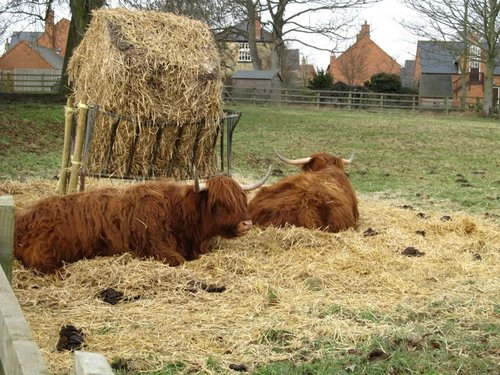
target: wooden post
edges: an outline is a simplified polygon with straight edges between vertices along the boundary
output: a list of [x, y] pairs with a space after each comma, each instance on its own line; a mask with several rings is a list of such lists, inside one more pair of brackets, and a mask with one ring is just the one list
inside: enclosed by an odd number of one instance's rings
[[444, 99], [445, 113], [447, 116], [448, 112], [448, 97], [446, 97]]
[[10, 284], [11, 281], [12, 271], [13, 248], [15, 215], [14, 212], [14, 204], [12, 196], [0, 196], [0, 265], [4, 272]]
[[71, 132], [73, 115], [74, 97], [68, 97], [67, 102], [65, 109], [65, 120], [64, 141], [63, 152], [61, 166], [60, 176], [58, 184], [58, 192], [63, 195], [66, 194], [69, 163], [70, 158], [71, 138]]
[[32, 336], [31, 331], [25, 319], [16, 297], [13, 292], [3, 271], [0, 268], [0, 369], [0, 373], [7, 375], [48, 375], [48, 371], [44, 363], [38, 347]]
[[79, 102], [78, 107], [78, 118], [73, 158], [72, 162], [70, 179], [69, 184], [68, 192], [72, 193], [76, 191], [78, 183], [78, 179], [82, 166], [82, 153], [86, 128], [86, 121], [88, 106]]
[[80, 351], [75, 351], [74, 356], [74, 375], [113, 375], [113, 372], [105, 357], [101, 354], [97, 353], [86, 352]]

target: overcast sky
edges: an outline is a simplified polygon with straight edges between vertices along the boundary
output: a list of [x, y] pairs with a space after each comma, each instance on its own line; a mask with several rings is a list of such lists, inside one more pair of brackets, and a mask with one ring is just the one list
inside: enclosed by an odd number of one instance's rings
[[[371, 39], [400, 64], [403, 65], [405, 60], [414, 59], [416, 50], [417, 38], [408, 33], [399, 23], [400, 20], [407, 19], [413, 14], [397, 0], [382, 0], [382, 1], [360, 12], [357, 24], [351, 34], [356, 36], [365, 20], [370, 25], [371, 33]], [[299, 48], [303, 56], [305, 56], [308, 62], [319, 68], [325, 69], [328, 65], [330, 60], [330, 52], [321, 52], [298, 45], [293, 45], [294, 48]], [[62, 17], [70, 17], [66, 10], [60, 7], [56, 11], [56, 21]], [[340, 48], [344, 49], [354, 43], [354, 38]], [[0, 54], [3, 53], [3, 45], [6, 40], [1, 40], [0, 50]], [[323, 46], [327, 48], [333, 48], [333, 46]], [[43, 25], [38, 28], [43, 31]], [[31, 27], [27, 30], [32, 31]]]
[[[411, 11], [401, 4], [399, 0], [384, 0], [361, 11], [357, 22], [356, 29], [352, 31], [352, 35], [357, 34], [360, 30], [365, 21], [370, 25], [370, 36], [373, 41], [401, 65], [404, 65], [404, 61], [414, 59], [416, 51], [417, 38], [406, 31], [399, 23], [402, 20], [416, 16]], [[295, 46], [300, 49], [306, 57], [308, 62], [320, 68], [325, 69], [329, 63], [329, 52], [320, 52], [298, 46]], [[353, 44], [355, 40], [353, 39], [343, 46], [344, 49]]]

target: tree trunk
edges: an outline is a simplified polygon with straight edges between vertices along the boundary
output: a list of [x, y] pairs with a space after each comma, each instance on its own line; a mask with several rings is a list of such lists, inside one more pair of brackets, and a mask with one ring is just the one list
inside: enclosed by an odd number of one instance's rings
[[105, 4], [105, 0], [70, 0], [70, 7], [72, 15], [68, 37], [62, 72], [62, 76], [59, 91], [60, 93], [66, 96], [71, 93], [71, 86], [68, 81], [67, 70], [69, 60], [71, 57], [74, 49], [78, 46], [84, 35], [87, 27], [90, 22], [92, 10], [100, 8]]
[[483, 115], [488, 116], [490, 115], [492, 106], [493, 82], [493, 73], [495, 66], [495, 60], [488, 59], [486, 62], [486, 69], [484, 77], [484, 91], [482, 111]]
[[283, 73], [284, 61], [285, 49], [285, 45], [283, 39], [283, 35], [284, 19], [285, 9], [287, 1], [280, 0], [277, 5], [275, 11], [272, 10], [271, 5], [268, 0], [268, 5], [271, 10], [272, 26], [273, 26], [272, 35], [272, 43], [271, 68], [277, 71], [281, 76]]
[[248, 36], [247, 34], [252, 63], [254, 70], [262, 70], [262, 64], [259, 55], [257, 45], [256, 25], [257, 19], [257, 15], [256, 4], [253, 3], [253, 0], [247, 0], [246, 4], [248, 20]]

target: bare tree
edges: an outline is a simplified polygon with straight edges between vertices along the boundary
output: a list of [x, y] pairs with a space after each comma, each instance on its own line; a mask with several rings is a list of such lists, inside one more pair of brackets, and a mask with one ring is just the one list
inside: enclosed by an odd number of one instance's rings
[[483, 53], [483, 61], [486, 67], [485, 72], [483, 107], [483, 115], [489, 115], [492, 108], [494, 70], [499, 61], [500, 51], [499, 39], [500, 37], [500, 25], [498, 25], [500, 10], [500, 2], [497, 0], [470, 0], [471, 13], [470, 22], [470, 27], [472, 31], [478, 35], [484, 44]]
[[[42, 1], [38, 0], [9, 0], [3, 4], [0, 4], [0, 38], [8, 38], [8, 34], [15, 26], [26, 29], [33, 25], [42, 25], [46, 20], [50, 9], [52, 9], [56, 1], [52, 0], [46, 0]], [[19, 32], [23, 30], [15, 30]]]
[[59, 92], [65, 95], [69, 94], [70, 90], [70, 86], [68, 81], [67, 68], [70, 59], [74, 50], [82, 40], [88, 25], [90, 22], [92, 16], [91, 14], [93, 10], [100, 8], [105, 5], [106, 1], [104, 0], [69, 0], [70, 7], [72, 15], [64, 60], [62, 72], [62, 77]]
[[161, 11], [185, 16], [205, 22], [212, 30], [216, 31], [228, 27], [233, 20], [233, 16], [237, 7], [234, 1], [224, 0], [119, 0], [119, 4], [137, 9]]
[[[106, 0], [69, 0], [69, 5], [72, 16], [64, 60], [62, 74], [62, 78], [60, 88], [60, 92], [64, 94], [68, 94], [69, 90], [67, 80], [66, 69], [73, 50], [79, 43], [83, 37], [88, 24], [90, 22], [92, 10], [102, 7], [106, 2]], [[9, 17], [9, 26], [17, 24], [29, 25], [37, 23], [41, 21], [45, 22], [47, 18], [52, 16], [52, 11], [56, 5], [68, 4], [68, 0], [10, 0], [4, 5], [0, 6], [0, 14]]]
[[[286, 43], [294, 42], [320, 50], [330, 51], [336, 48], [327, 49], [314, 42], [313, 36], [322, 35], [335, 44], [340, 40], [345, 40], [348, 29], [355, 17], [347, 11], [374, 3], [379, 0], [315, 0], [311, 1], [299, 0], [265, 0], [262, 5], [269, 13], [271, 18], [270, 22], [272, 29], [273, 48], [272, 59], [272, 67], [280, 73], [284, 68], [284, 63]], [[319, 21], [304, 22], [305, 17]], [[328, 21], [320, 21], [328, 15]]]
[[484, 82], [484, 95], [483, 114], [489, 114], [492, 105], [493, 71], [499, 56], [499, 29], [497, 23], [500, 8], [498, 0], [444, 0], [439, 1], [431, 0], [403, 0], [406, 5], [423, 16], [419, 22], [410, 22], [406, 20], [400, 23], [415, 35], [426, 38], [437, 43], [441, 43], [440, 46], [456, 54], [459, 67], [461, 86], [461, 108], [465, 109], [466, 99], [466, 78], [471, 58], [477, 58], [471, 55], [471, 47], [480, 47], [483, 51], [481, 58], [486, 67]]

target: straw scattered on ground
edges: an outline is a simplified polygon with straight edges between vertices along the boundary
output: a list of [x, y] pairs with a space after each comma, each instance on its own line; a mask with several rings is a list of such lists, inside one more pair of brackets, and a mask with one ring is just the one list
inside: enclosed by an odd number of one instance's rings
[[[252, 368], [259, 364], [288, 359], [301, 361], [345, 351], [358, 343], [402, 325], [411, 333], [418, 328], [411, 316], [426, 316], [438, 325], [451, 318], [464, 327], [472, 327], [476, 321], [500, 321], [493, 310], [500, 294], [500, 251], [498, 223], [488, 218], [456, 212], [421, 211], [402, 202], [381, 200], [371, 196], [360, 196], [361, 221], [358, 229], [335, 234], [292, 227], [282, 228], [254, 229], [246, 236], [233, 240], [215, 240], [213, 251], [199, 259], [174, 268], [155, 261], [135, 259], [128, 255], [80, 261], [66, 266], [61, 275], [39, 276], [15, 262], [12, 285], [51, 373], [70, 373], [72, 366], [71, 352], [56, 352], [60, 327], [72, 323], [85, 333], [85, 350], [103, 353], [110, 362], [115, 358], [121, 358], [134, 370], [161, 368], [166, 362], [183, 361], [192, 369], [206, 369], [208, 357], [216, 358], [226, 369], [230, 363], [242, 363]], [[8, 185], [19, 207], [25, 206], [27, 201], [52, 192], [57, 182]], [[101, 300], [98, 295], [106, 288], [114, 288], [131, 299], [111, 305]], [[208, 293], [203, 284], [226, 288], [221, 293]], [[419, 251], [421, 256], [406, 256], [401, 253], [411, 246]], [[317, 345], [318, 342], [331, 342], [335, 345]], [[0, 192], [7, 189], [3, 183]]]

